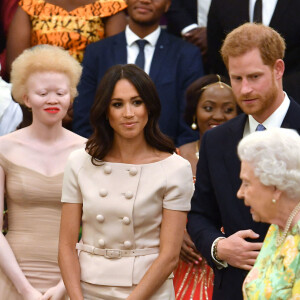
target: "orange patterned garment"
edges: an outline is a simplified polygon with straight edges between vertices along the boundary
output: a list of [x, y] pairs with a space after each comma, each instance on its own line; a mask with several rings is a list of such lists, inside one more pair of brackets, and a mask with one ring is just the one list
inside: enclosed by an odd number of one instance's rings
[[31, 45], [48, 44], [59, 46], [68, 50], [70, 54], [80, 62], [82, 61], [85, 49], [88, 44], [95, 42], [104, 38], [104, 25], [102, 19], [113, 15], [127, 7], [125, 0], [98, 0], [94, 2], [77, 8], [71, 11], [67, 11], [63, 8], [46, 2], [43, 0], [21, 0], [19, 3], [20, 7], [29, 15], [32, 28], [31, 41]]

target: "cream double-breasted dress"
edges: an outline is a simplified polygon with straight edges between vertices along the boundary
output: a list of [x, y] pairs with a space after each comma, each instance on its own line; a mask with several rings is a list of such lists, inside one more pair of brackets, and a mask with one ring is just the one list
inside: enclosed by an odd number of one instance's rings
[[[138, 165], [120, 163], [100, 162], [98, 166], [92, 165], [91, 156], [83, 149], [75, 151], [70, 155], [64, 175], [62, 202], [77, 203], [82, 203], [83, 207], [82, 222], [82, 243], [90, 249], [109, 249], [106, 256], [94, 254], [89, 251], [81, 251], [79, 255], [81, 270], [81, 281], [96, 285], [128, 287], [138, 284], [159, 253], [160, 239], [160, 230], [163, 208], [182, 211], [189, 211], [191, 198], [194, 190], [190, 164], [176, 153], [158, 162]], [[131, 253], [137, 249], [143, 253], [143, 249], [153, 254], [120, 257], [118, 250]]]

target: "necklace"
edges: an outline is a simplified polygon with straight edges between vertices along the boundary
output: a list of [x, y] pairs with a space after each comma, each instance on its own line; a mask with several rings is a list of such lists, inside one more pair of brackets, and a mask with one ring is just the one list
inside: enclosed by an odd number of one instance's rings
[[300, 201], [295, 208], [293, 210], [289, 216], [286, 224], [282, 235], [280, 237], [280, 233], [278, 232], [276, 237], [276, 241], [275, 243], [276, 247], [279, 247], [282, 243], [286, 237], [289, 229], [294, 218], [300, 210]]

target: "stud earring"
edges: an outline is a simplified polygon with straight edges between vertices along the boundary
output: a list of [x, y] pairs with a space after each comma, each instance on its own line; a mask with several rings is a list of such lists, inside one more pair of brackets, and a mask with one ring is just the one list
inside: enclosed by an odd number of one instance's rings
[[276, 204], [276, 199], [273, 198], [272, 201], [273, 204]]
[[195, 130], [197, 129], [197, 125], [195, 121], [196, 117], [195, 119], [195, 114], [193, 117], [193, 124], [192, 122], [191, 127], [194, 131]]

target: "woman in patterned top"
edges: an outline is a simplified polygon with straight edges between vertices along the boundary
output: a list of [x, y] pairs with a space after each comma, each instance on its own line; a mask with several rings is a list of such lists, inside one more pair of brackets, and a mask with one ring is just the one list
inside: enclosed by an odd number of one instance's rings
[[292, 299], [299, 299], [300, 295], [300, 201], [300, 138], [296, 131], [280, 128], [272, 128], [267, 130], [253, 133], [242, 140], [238, 147], [238, 154], [241, 160], [241, 175], [242, 183], [237, 195], [244, 199], [245, 205], [249, 207], [254, 221], [272, 224], [269, 229], [260, 252], [253, 267], [245, 279], [243, 286], [244, 299], [279, 299], [283, 300]]
[[19, 5], [14, 18], [11, 24], [7, 44], [7, 57], [8, 71], [13, 60], [25, 49], [38, 44], [49, 44], [62, 47], [70, 52], [70, 54], [80, 62], [82, 61], [85, 48], [88, 44], [118, 33], [125, 29], [126, 21], [126, 16], [124, 10], [127, 6], [125, 0], [82, 0], [78, 1], [70, 0], [46, 0], [20, 0]]

